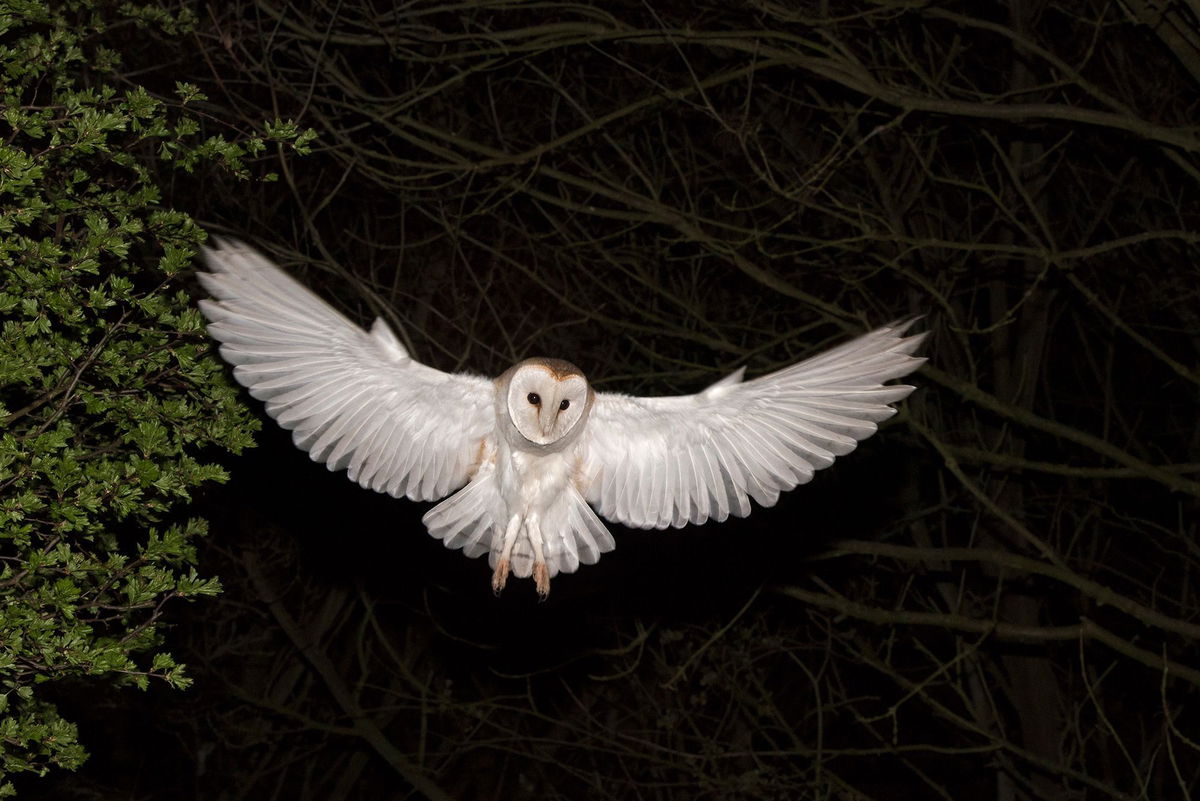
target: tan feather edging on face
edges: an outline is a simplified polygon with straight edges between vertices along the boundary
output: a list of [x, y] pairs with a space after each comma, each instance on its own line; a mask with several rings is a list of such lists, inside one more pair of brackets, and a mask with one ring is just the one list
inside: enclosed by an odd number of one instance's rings
[[581, 370], [573, 364], [565, 360], [545, 357], [534, 357], [521, 362], [518, 366], [540, 366], [545, 368], [555, 380], [562, 381], [573, 376], [577, 376], [586, 380]]

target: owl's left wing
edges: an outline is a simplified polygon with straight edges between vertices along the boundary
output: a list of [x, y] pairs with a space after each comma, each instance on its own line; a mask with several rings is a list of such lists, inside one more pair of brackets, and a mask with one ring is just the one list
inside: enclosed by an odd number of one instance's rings
[[216, 240], [220, 247], [203, 251], [210, 272], [197, 275], [214, 299], [200, 302], [211, 335], [221, 343], [220, 354], [234, 366], [234, 375], [284, 428], [292, 430], [295, 444], [331, 470], [347, 469], [349, 478], [367, 488], [416, 500], [438, 500], [467, 483], [485, 450], [485, 440], [494, 435], [493, 382], [480, 376], [446, 373], [415, 361], [383, 321], [377, 320], [369, 332], [357, 326], [255, 250], [239, 242]]
[[925, 359], [912, 355], [926, 335], [903, 336], [910, 323], [888, 325], [802, 362], [744, 383], [741, 369], [693, 396], [639, 397], [597, 392], [585, 433], [582, 485], [585, 497], [601, 516], [633, 527], [662, 528], [750, 514], [749, 496], [767, 508], [777, 503], [780, 492], [812, 480], [814, 471], [827, 467], [877, 430], [876, 423], [896, 413], [890, 405], [914, 391], [912, 386], [882, 384], [913, 372]]

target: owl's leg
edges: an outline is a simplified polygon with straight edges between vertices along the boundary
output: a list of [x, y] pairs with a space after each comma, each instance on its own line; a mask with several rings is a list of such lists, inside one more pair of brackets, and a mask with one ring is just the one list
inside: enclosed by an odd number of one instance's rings
[[534, 555], [533, 576], [538, 594], [543, 600], [548, 596], [550, 587], [550, 578], [543, 551], [543, 545], [539, 518], [532, 514], [526, 523], [527, 531]]
[[507, 525], [504, 536], [501, 553], [493, 574], [492, 583], [494, 593], [498, 596], [504, 587], [510, 571], [510, 558], [519, 531], [521, 527], [521, 519], [519, 515], [513, 515]]

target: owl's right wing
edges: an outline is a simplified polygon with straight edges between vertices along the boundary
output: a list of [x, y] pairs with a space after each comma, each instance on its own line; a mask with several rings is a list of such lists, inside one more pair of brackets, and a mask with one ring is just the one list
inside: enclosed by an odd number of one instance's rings
[[331, 470], [347, 469], [349, 478], [370, 489], [416, 500], [441, 499], [469, 481], [494, 430], [493, 382], [483, 377], [442, 372], [415, 361], [384, 322], [378, 318], [369, 332], [361, 329], [251, 247], [235, 241], [213, 239], [219, 247], [202, 251], [210, 272], [197, 274], [201, 283], [214, 299], [199, 302], [211, 335], [221, 343], [220, 355], [234, 366], [233, 376], [256, 398], [265, 401], [266, 410], [283, 428], [292, 430], [295, 444]]

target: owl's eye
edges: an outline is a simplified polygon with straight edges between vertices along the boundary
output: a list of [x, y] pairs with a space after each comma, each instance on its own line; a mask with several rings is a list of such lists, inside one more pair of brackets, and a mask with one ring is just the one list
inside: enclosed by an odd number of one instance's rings
[[536, 406], [540, 404], [541, 400], [540, 396], [536, 393], [528, 393], [527, 399], [529, 403]]
[[561, 401], [560, 406], [559, 405], [560, 410], [567, 410], [570, 405], [570, 401], [566, 399]]

